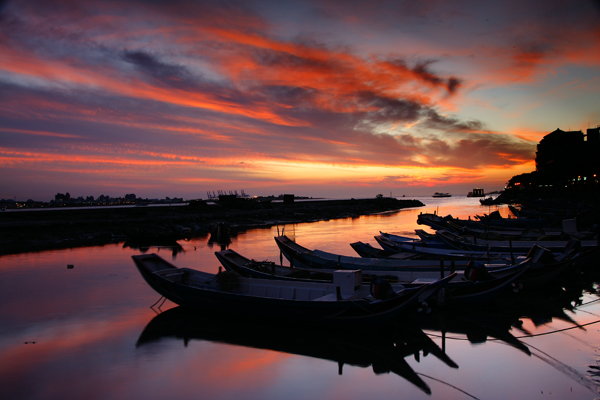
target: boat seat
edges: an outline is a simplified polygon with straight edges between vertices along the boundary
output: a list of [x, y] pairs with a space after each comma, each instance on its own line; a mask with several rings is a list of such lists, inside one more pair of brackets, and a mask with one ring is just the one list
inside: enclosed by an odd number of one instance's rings
[[184, 275], [184, 271], [180, 270], [175, 270], [171, 269], [169, 270], [164, 270], [155, 272], [155, 274], [159, 275], [164, 278], [170, 281], [175, 282], [181, 282]]

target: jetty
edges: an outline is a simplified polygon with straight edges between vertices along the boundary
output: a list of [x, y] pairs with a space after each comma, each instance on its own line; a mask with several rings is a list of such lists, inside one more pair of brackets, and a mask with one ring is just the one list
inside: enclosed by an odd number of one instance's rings
[[254, 228], [267, 228], [272, 226], [361, 216], [400, 210], [405, 208], [422, 207], [423, 203], [417, 200], [384, 198], [273, 202], [255, 202], [249, 201], [217, 202], [193, 201], [186, 205], [117, 208], [97, 207], [64, 210], [58, 209], [15, 212], [4, 212], [0, 214], [0, 254], [13, 254], [25, 252], [98, 245], [153, 237], [174, 240], [206, 236], [224, 227], [232, 234]]

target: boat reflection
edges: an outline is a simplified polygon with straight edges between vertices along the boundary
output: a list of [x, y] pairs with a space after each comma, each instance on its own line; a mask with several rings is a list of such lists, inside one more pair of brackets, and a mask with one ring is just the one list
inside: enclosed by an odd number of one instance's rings
[[564, 311], [574, 311], [576, 307], [581, 304], [584, 293], [582, 285], [565, 285], [563, 286], [547, 286], [544, 292], [538, 291], [525, 291], [518, 293], [510, 293], [489, 304], [479, 307], [460, 308], [456, 307], [445, 307], [426, 315], [419, 315], [419, 325], [422, 329], [442, 332], [443, 339], [447, 333], [462, 334], [472, 343], [485, 343], [489, 338], [502, 341], [530, 356], [532, 350], [510, 332], [514, 329], [519, 332], [525, 337], [532, 337], [536, 334], [526, 329], [523, 321], [530, 320], [536, 330], [557, 320], [570, 324], [577, 329], [584, 329]]
[[138, 339], [136, 346], [147, 346], [164, 338], [175, 338], [182, 339], [185, 346], [192, 340], [203, 340], [282, 352], [337, 362], [340, 376], [344, 365], [348, 365], [365, 368], [372, 367], [374, 374], [393, 373], [404, 378], [427, 394], [432, 393], [429, 387], [404, 359], [412, 355], [419, 362], [421, 356], [433, 355], [452, 368], [459, 368], [425, 333], [414, 325], [369, 333], [332, 329], [320, 329], [316, 335], [314, 329], [259, 324], [246, 321], [237, 321], [211, 316], [181, 307], [175, 307], [158, 315], [150, 321]]
[[221, 223], [210, 232], [210, 236], [207, 243], [211, 248], [216, 244], [220, 246], [221, 250], [226, 250], [232, 242], [231, 238], [236, 236], [236, 232], [229, 229], [224, 223]]
[[547, 285], [543, 291], [525, 291], [518, 293], [509, 301], [502, 301], [502, 298], [496, 305], [496, 311], [508, 316], [513, 319], [513, 326], [528, 335], [531, 333], [521, 327], [523, 319], [528, 319], [533, 323], [536, 328], [549, 324], [556, 319], [578, 327], [578, 323], [570, 316], [565, 311], [575, 312], [577, 306], [581, 306], [585, 286], [579, 282], [566, 282], [561, 285]]
[[440, 335], [442, 339], [442, 348], [445, 352], [447, 333], [463, 335], [470, 342], [474, 344], [485, 343], [488, 339], [497, 340], [504, 342], [528, 355], [531, 355], [529, 348], [521, 341], [509, 332], [518, 319], [515, 320], [513, 315], [474, 310], [445, 309], [441, 312], [436, 312], [426, 315], [421, 315], [418, 322], [420, 327], [429, 332], [430, 335]]
[[[344, 365], [363, 368], [372, 368], [375, 375], [392, 373], [398, 375], [427, 394], [431, 394], [432, 390], [426, 381], [430, 379], [462, 392], [482, 389], [466, 383], [450, 384], [413, 369], [415, 361], [420, 363], [424, 356], [435, 357], [451, 368], [459, 367], [446, 353], [456, 340], [479, 344], [490, 342], [501, 342], [515, 348], [517, 352], [507, 352], [508, 359], [525, 354], [529, 359], [538, 360], [559, 372], [575, 384], [590, 390], [596, 390], [600, 366], [587, 364], [587, 372], [582, 372], [559, 360], [561, 352], [551, 355], [531, 339], [572, 329], [582, 331], [590, 322], [579, 324], [576, 320], [574, 312], [579, 309], [586, 293], [592, 294], [592, 304], [597, 294], [597, 283], [565, 282], [561, 285], [548, 286], [545, 291], [512, 293], [499, 301], [479, 307], [450, 307], [434, 308], [429, 314], [419, 313], [404, 319], [385, 331], [361, 332], [354, 333], [343, 329], [304, 328], [258, 324], [247, 321], [233, 321], [222, 316], [209, 316], [181, 307], [173, 308], [158, 315], [150, 321], [137, 340], [137, 347], [149, 346], [166, 338], [181, 339], [186, 347], [190, 340], [201, 340], [310, 357], [337, 363], [340, 376]], [[485, 346], [481, 353], [486, 355], [486, 350], [494, 346]], [[481, 347], [477, 346], [472, 349], [477, 352]], [[464, 386], [466, 390], [460, 389], [457, 385]]]
[[123, 248], [129, 248], [138, 250], [142, 253], [148, 252], [151, 248], [162, 249], [167, 249], [171, 251], [174, 259], [177, 255], [177, 254], [185, 252], [184, 248], [177, 242], [177, 237], [167, 234], [165, 235], [139, 236], [130, 238], [130, 239], [123, 243]]

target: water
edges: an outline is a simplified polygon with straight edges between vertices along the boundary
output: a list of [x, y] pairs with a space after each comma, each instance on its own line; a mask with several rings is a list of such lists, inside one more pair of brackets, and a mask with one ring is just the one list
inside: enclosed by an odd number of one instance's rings
[[[286, 331], [274, 326], [241, 325], [233, 321], [215, 321], [202, 316], [178, 315], [179, 310], [169, 302], [162, 305], [160, 318], [150, 306], [160, 298], [142, 279], [129, 257], [141, 251], [121, 244], [6, 256], [0, 257], [0, 387], [1, 399], [279, 399], [387, 399], [391, 398], [512, 399], [550, 398], [571, 399], [593, 399], [598, 397], [600, 307], [593, 282], [583, 290], [579, 287], [539, 296], [541, 304], [506, 316], [489, 312], [426, 319], [420, 323], [432, 343], [404, 335], [404, 346], [390, 347], [385, 337], [350, 337], [344, 333], [313, 330]], [[497, 208], [480, 207], [476, 198], [456, 197], [435, 199], [423, 197], [426, 207], [381, 215], [277, 227], [238, 233], [229, 247], [250, 258], [279, 261], [279, 253], [273, 238], [282, 229], [304, 246], [354, 256], [349, 243], [360, 240], [376, 245], [372, 237], [381, 231], [413, 235], [419, 212], [436, 212], [462, 217], [490, 212]], [[208, 245], [208, 237], [179, 242], [184, 250], [174, 255], [171, 249], [149, 249], [177, 265], [215, 272], [219, 265], [213, 253], [221, 248]], [[150, 323], [160, 325], [159, 329], [151, 329]], [[562, 301], [558, 307], [550, 305]]]

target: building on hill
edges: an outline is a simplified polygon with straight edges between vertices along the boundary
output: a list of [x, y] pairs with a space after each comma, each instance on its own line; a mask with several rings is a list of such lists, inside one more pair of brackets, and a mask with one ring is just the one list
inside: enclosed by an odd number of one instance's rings
[[600, 173], [600, 127], [588, 129], [585, 134], [581, 131], [565, 131], [558, 129], [544, 136], [537, 146], [536, 157], [536, 171], [512, 177], [507, 186], [508, 190], [524, 192], [543, 191], [547, 193], [551, 192], [557, 194], [565, 189], [571, 191], [582, 191], [597, 190]]
[[545, 136], [537, 146], [536, 159], [536, 169], [543, 184], [566, 184], [583, 180], [591, 181], [600, 174], [599, 168], [600, 164], [598, 156], [600, 149], [600, 128], [588, 129], [586, 135], [581, 131], [563, 131], [558, 129]]

